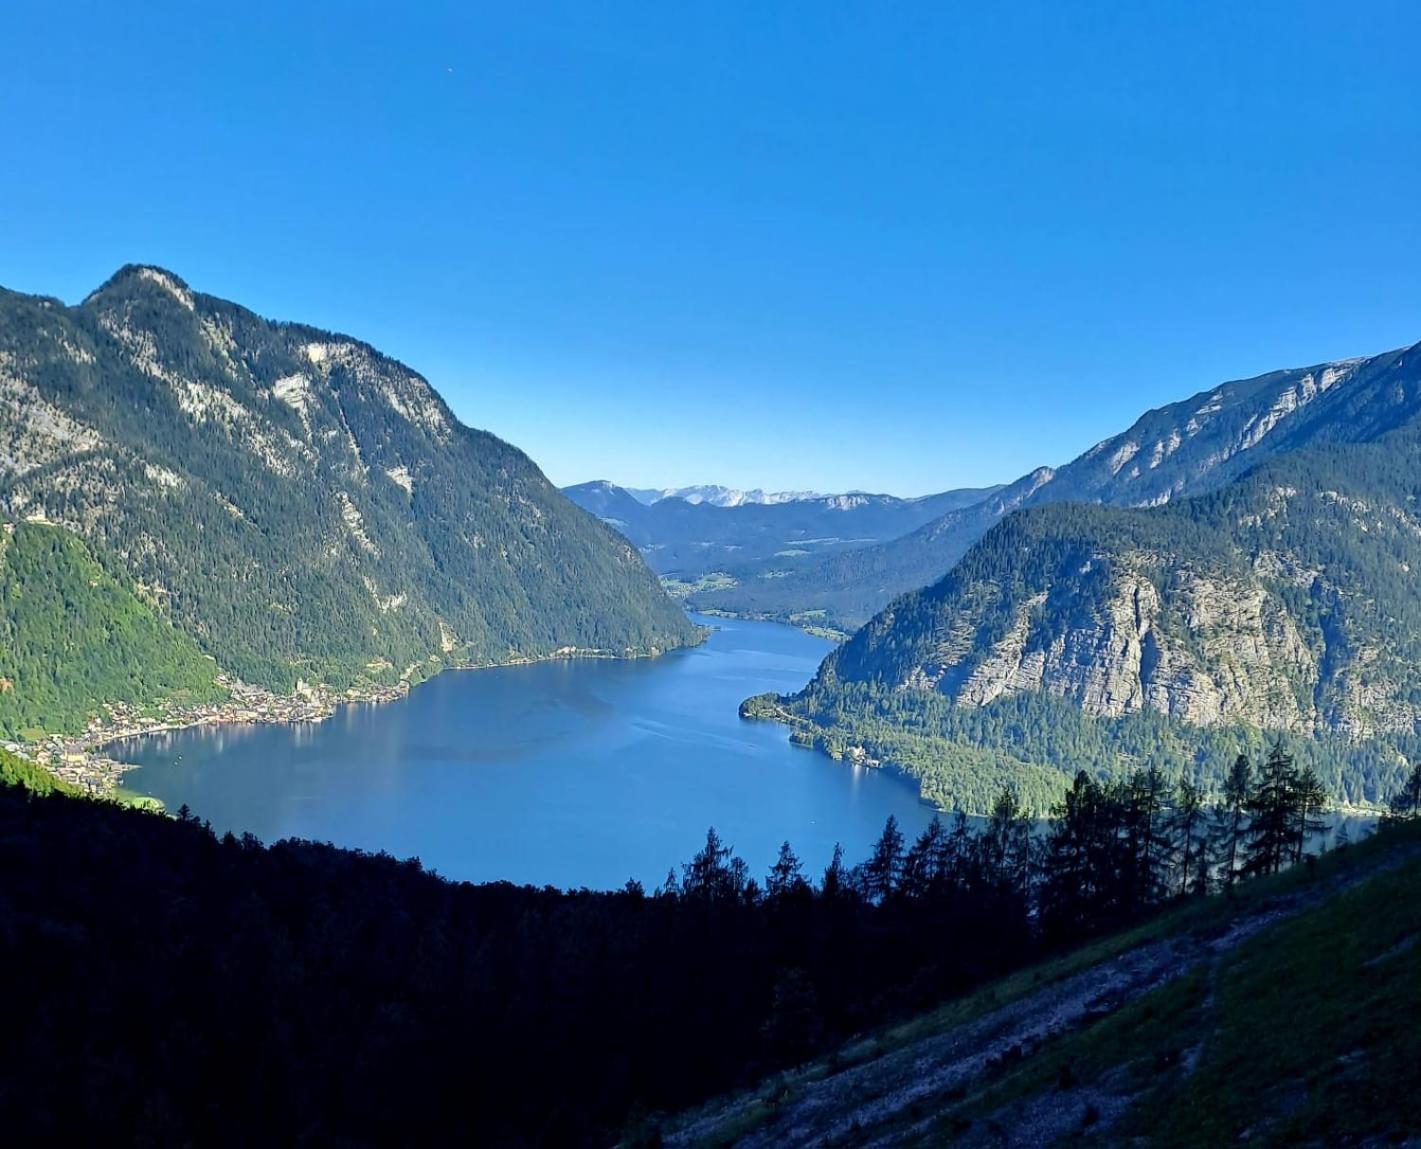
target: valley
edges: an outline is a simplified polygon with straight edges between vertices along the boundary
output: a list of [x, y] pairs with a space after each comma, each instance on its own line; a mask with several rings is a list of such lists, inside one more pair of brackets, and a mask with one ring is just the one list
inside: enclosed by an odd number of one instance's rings
[[0, 267], [0, 1131], [13, 1146], [571, 1149], [1370, 1149], [1421, 1144], [1421, 350], [1419, 5], [1369, 1], [1181, 5], [485, 4], [67, 5], [20, 0], [5, 8]]

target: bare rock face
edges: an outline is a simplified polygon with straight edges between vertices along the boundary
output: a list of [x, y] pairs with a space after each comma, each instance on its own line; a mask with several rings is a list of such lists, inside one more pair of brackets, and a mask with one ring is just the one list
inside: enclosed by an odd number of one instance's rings
[[[1198, 727], [1242, 725], [1303, 735], [1335, 733], [1357, 740], [1421, 730], [1421, 594], [1412, 572], [1421, 562], [1421, 426], [1408, 420], [1370, 442], [1337, 442], [1277, 459], [1217, 492], [1148, 509], [1061, 505], [1023, 509], [994, 528], [940, 584], [899, 600], [826, 661], [818, 682], [875, 682], [896, 690], [932, 690], [960, 706], [978, 707], [1033, 691], [1066, 700], [1091, 717], [1110, 718], [1153, 712]], [[1312, 402], [1342, 379], [1325, 374], [1298, 383], [1297, 402]], [[1280, 420], [1297, 409], [1282, 401], [1272, 412]]]
[[[1317, 661], [1286, 611], [1258, 581], [1245, 578], [1219, 578], [1188, 570], [1170, 573], [1157, 556], [1134, 555], [1130, 566], [1111, 571], [1107, 593], [1092, 614], [1053, 636], [1050, 614], [1061, 606], [1047, 590], [1022, 600], [1006, 633], [981, 650], [960, 641], [975, 628], [971, 616], [957, 618], [952, 639], [940, 646], [934, 658], [904, 679], [906, 687], [944, 689], [959, 703], [976, 706], [1020, 691], [1044, 691], [1069, 700], [1094, 717], [1114, 717], [1150, 709], [1201, 726], [1242, 721], [1273, 729], [1312, 729], [1316, 716], [1311, 700], [1318, 676]], [[1162, 597], [1155, 580], [1173, 580], [1169, 594]]]

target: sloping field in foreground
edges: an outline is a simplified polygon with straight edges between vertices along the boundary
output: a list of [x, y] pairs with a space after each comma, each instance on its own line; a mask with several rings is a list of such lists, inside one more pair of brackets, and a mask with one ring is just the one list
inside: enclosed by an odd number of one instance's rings
[[1282, 876], [1245, 885], [1236, 895], [1197, 902], [846, 1047], [835, 1056], [765, 1082], [759, 1089], [688, 1114], [664, 1133], [665, 1143], [680, 1146], [1037, 1146], [1084, 1141], [1105, 1145], [1213, 1146], [1244, 1138], [1249, 1145], [1395, 1144], [1421, 1134], [1421, 1094], [1415, 1089], [1421, 1051], [1421, 834], [1406, 828], [1387, 831]]

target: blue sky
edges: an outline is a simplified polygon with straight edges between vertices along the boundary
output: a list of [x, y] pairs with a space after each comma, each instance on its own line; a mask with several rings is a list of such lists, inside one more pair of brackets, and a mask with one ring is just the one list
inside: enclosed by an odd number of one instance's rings
[[601, 476], [632, 485], [702, 483], [914, 493], [1012, 478], [1038, 463], [1060, 463], [1150, 408], [1227, 378], [1421, 341], [1421, 67], [1421, 4], [1391, 3], [760, 4], [409, 4], [59, 4], [12, 0], [6, 5], [0, 109], [8, 171], [0, 181], [0, 284], [76, 300], [128, 260], [169, 266], [198, 289], [363, 337], [426, 373], [462, 418], [523, 446], [560, 484]]

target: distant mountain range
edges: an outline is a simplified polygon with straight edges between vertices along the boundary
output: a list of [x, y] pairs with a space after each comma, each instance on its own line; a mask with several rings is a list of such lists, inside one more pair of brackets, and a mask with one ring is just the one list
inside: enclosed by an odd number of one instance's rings
[[1421, 745], [1421, 424], [1421, 351], [1418, 347], [1231, 383], [1149, 414], [1056, 473], [1042, 472], [897, 541], [832, 560], [892, 564], [896, 574], [949, 564], [947, 576], [895, 600], [828, 658], [810, 689], [787, 706], [811, 736], [832, 749], [900, 761], [917, 772], [938, 801], [981, 805], [986, 777], [1017, 780], [1042, 806], [1079, 765], [1110, 773], [1124, 762], [1168, 764], [1209, 781], [1237, 749], [1272, 731], [1297, 735], [1337, 794], [1370, 802], [1390, 792]]
[[[900, 536], [955, 509], [974, 504], [992, 493], [996, 488], [957, 490], [911, 499], [878, 494], [855, 493], [811, 496], [776, 502], [743, 502], [727, 506], [670, 495], [646, 503], [637, 493], [601, 480], [564, 488], [564, 495], [599, 517], [635, 543], [653, 569], [687, 592], [710, 585], [756, 580], [771, 571], [779, 573], [817, 562], [825, 555], [857, 549]], [[813, 616], [796, 616], [795, 621], [813, 623]]]
[[[203, 652], [207, 665], [258, 685], [287, 691], [300, 679], [337, 686], [417, 679], [444, 665], [499, 663], [564, 653], [630, 654], [661, 650], [693, 640], [694, 630], [626, 540], [565, 500], [524, 454], [489, 434], [464, 427], [422, 376], [354, 338], [259, 317], [243, 307], [193, 291], [172, 272], [129, 265], [78, 305], [0, 290], [0, 517], [22, 526], [0, 553], [0, 583], [12, 588], [0, 605], [0, 634], [28, 634], [24, 646], [0, 644], [0, 701], [25, 699], [24, 722], [37, 731], [72, 726], [77, 710], [107, 701], [151, 702], [165, 691], [160, 675], [123, 686], [120, 673], [106, 671], [92, 698], [71, 678], [70, 697], [37, 706], [54, 684], [54, 644], [80, 641], [92, 661], [118, 668], [160, 648]], [[43, 630], [27, 612], [34, 601], [65, 602], [64, 586], [88, 587], [90, 562], [109, 580], [74, 606], [102, 613]], [[173, 686], [194, 687], [191, 659], [184, 653]], [[43, 543], [36, 531], [62, 532], [79, 543]]]
[[637, 500], [649, 505], [668, 498], [678, 498], [693, 504], [705, 503], [722, 507], [733, 507], [749, 504], [769, 505], [820, 498], [818, 493], [810, 491], [784, 492], [767, 492], [761, 489], [741, 490], [718, 485], [696, 485], [687, 487], [658, 489], [624, 488]]

